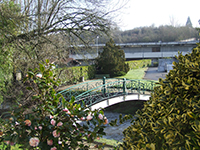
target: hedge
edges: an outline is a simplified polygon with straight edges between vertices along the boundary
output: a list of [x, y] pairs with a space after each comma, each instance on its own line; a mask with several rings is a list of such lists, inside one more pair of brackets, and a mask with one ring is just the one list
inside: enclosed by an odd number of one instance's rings
[[56, 75], [57, 73], [60, 80], [61, 80], [61, 84], [71, 84], [76, 83], [81, 81], [81, 77], [84, 77], [85, 80], [91, 79], [95, 77], [95, 68], [92, 64], [91, 66], [81, 66], [71, 67], [57, 68], [56, 71]]
[[[70, 84], [76, 83], [81, 81], [81, 77], [84, 77], [84, 80], [92, 79], [95, 78], [95, 66], [93, 65], [89, 65], [91, 66], [80, 66], [72, 67], [56, 68], [56, 75], [57, 73], [60, 80], [61, 80], [61, 84], [65, 85]], [[145, 59], [143, 60], [139, 60], [129, 61], [125, 62], [128, 63], [130, 68], [131, 69], [135, 69], [150, 66], [151, 64], [151, 60], [149, 59]]]
[[146, 67], [151, 66], [151, 59], [144, 59], [142, 60], [137, 60], [129, 61], [125, 62], [128, 63], [131, 70], [132, 69], [136, 69]]

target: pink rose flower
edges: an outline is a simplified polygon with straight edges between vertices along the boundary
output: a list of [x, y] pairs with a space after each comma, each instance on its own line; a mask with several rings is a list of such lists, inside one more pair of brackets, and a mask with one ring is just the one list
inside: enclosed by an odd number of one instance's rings
[[87, 121], [93, 120], [91, 119], [94, 118], [90, 115], [87, 116]]
[[29, 142], [30, 146], [34, 147], [38, 146], [40, 141], [38, 141], [40, 140], [36, 137], [32, 138], [29, 140]]
[[98, 117], [100, 120], [103, 120], [103, 115], [101, 114], [99, 114]]
[[52, 144], [53, 146], [53, 140], [52, 139], [50, 140], [47, 139], [47, 144], [51, 146]]
[[55, 147], [51, 148], [51, 150], [58, 150], [56, 149], [58, 148]]
[[53, 134], [54, 137], [59, 137], [60, 135], [60, 131], [58, 134], [56, 129], [55, 131], [54, 129]]
[[23, 121], [25, 122], [25, 125], [31, 126], [31, 122], [32, 121], [28, 120]]
[[60, 122], [56, 125], [58, 126], [62, 126], [63, 124], [64, 123]]
[[56, 123], [56, 122], [53, 118], [50, 122], [54, 127]]

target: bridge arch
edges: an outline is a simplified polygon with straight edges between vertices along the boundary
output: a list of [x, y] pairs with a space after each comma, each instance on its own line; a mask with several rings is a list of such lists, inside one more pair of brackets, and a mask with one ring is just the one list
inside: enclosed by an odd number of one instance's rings
[[101, 108], [105, 108], [113, 105], [118, 103], [130, 101], [134, 101], [138, 100], [145, 101], [149, 100], [150, 96], [148, 93], [148, 95], [142, 94], [138, 95], [140, 94], [128, 94], [130, 95], [125, 95], [111, 98], [100, 102], [95, 104], [91, 105], [91, 110], [93, 110]]

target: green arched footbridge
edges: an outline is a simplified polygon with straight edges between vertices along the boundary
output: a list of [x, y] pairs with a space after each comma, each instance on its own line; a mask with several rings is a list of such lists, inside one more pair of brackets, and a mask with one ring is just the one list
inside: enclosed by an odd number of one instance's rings
[[153, 90], [156, 85], [157, 87], [156, 81], [144, 80], [130, 80], [122, 79], [110, 78], [106, 79], [105, 77], [102, 79], [89, 81], [80, 83], [65, 89], [59, 92], [59, 93], [63, 95], [66, 100], [70, 100], [72, 96], [74, 96], [76, 100], [74, 101], [77, 103], [82, 103], [84, 102], [88, 107], [92, 107], [92, 109], [99, 108], [99, 107], [103, 108], [119, 102], [130, 100], [149, 100], [150, 95]]

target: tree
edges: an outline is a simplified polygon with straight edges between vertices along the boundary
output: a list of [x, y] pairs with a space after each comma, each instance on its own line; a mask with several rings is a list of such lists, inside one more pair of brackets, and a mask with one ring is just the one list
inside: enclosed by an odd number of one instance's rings
[[13, 86], [16, 82], [16, 74], [19, 70], [24, 78], [29, 68], [34, 68], [38, 67], [38, 64], [48, 59], [52, 62], [55, 61], [59, 62], [63, 58], [68, 57], [71, 46], [77, 47], [81, 44], [88, 46], [90, 41], [95, 38], [89, 36], [87, 37], [84, 36], [92, 33], [92, 35], [99, 34], [97, 35], [104, 34], [108, 32], [112, 23], [109, 18], [109, 14], [110, 10], [106, 7], [110, 2], [106, 0], [101, 1], [97, 0], [93, 1], [89, 0], [78, 0], [74, 1], [58, 0], [10, 0], [5, 0], [0, 3], [0, 19], [1, 17], [0, 26], [0, 37], [4, 45], [8, 46], [8, 49], [3, 45], [2, 50], [11, 57], [9, 64], [13, 70], [9, 70], [12, 76], [6, 80], [11, 81], [12, 79], [12, 88], [17, 89]]
[[111, 77], [117, 76], [124, 75], [129, 71], [129, 66], [124, 62], [126, 61], [124, 51], [119, 47], [121, 46], [116, 46], [113, 40], [111, 39], [110, 39], [103, 48], [103, 52], [101, 53], [99, 53], [99, 55], [96, 59], [96, 64], [97, 72], [100, 73], [106, 74], [110, 74]]
[[[17, 20], [24, 22], [19, 26], [15, 24], [18, 28], [20, 32], [15, 33], [15, 34], [8, 29], [0, 28], [0, 33], [6, 35], [6, 42], [15, 44], [13, 46], [15, 49], [13, 64], [17, 68], [14, 70], [19, 70], [24, 73], [30, 68], [35, 68], [39, 62], [44, 62], [45, 59], [51, 59], [49, 60], [59, 61], [61, 57], [68, 58], [69, 50], [72, 45], [75, 46], [83, 44], [88, 46], [89, 42], [95, 38], [91, 37], [83, 38], [83, 35], [86, 35], [90, 33], [97, 34], [99, 35], [108, 32], [111, 25], [111, 21], [109, 19], [109, 12], [108, 7], [110, 2], [106, 0], [101, 1], [97, 0], [93, 1], [89, 0], [79, 0], [75, 1], [57, 0], [53, 1], [49, 0], [21, 0], [14, 2], [21, 5], [21, 15]], [[9, 9], [4, 9], [4, 14], [3, 12], [0, 17], [14, 20], [16, 16], [9, 15]]]
[[[0, 54], [1, 52], [0, 59], [0, 75], [1, 73], [0, 80], [0, 90], [1, 92], [5, 92], [6, 91], [5, 86], [9, 84], [9, 81], [12, 76], [12, 72], [14, 72], [15, 68], [13, 65], [13, 57], [14, 51], [12, 43], [8, 43], [7, 40], [9, 37], [9, 33], [11, 33], [16, 36], [19, 31], [18, 27], [21, 25], [20, 17], [21, 17], [20, 11], [20, 7], [17, 5], [12, 1], [2, 1], [4, 2], [0, 3], [0, 38]], [[2, 101], [2, 94], [0, 94], [0, 105]]]
[[200, 43], [198, 43], [196, 48], [193, 49], [191, 53], [185, 55], [179, 54], [177, 58], [178, 62], [174, 62], [173, 70], [171, 70], [164, 80], [160, 78], [159, 82], [160, 86], [156, 87], [153, 92], [149, 101], [144, 104], [144, 108], [136, 113], [137, 119], [134, 120], [132, 125], [125, 129], [124, 134], [124, 142], [121, 146], [127, 149], [154, 149], [158, 150], [163, 149], [199, 149], [200, 132], [200, 100], [200, 92], [198, 87], [200, 86], [200, 66], [199, 68], [200, 60]]
[[190, 19], [190, 17], [187, 18], [186, 26], [191, 27], [192, 27], [192, 23]]

